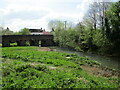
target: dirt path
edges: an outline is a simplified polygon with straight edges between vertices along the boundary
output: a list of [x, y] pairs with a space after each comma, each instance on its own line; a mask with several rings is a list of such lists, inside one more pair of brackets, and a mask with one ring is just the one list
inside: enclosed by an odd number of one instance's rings
[[120, 72], [119, 71], [111, 70], [107, 68], [98, 67], [92, 66], [83, 65], [82, 67], [81, 65], [81, 68], [91, 74], [105, 77], [118, 77], [120, 74]]
[[41, 47], [37, 50], [42, 51], [53, 51], [53, 50], [47, 47]]

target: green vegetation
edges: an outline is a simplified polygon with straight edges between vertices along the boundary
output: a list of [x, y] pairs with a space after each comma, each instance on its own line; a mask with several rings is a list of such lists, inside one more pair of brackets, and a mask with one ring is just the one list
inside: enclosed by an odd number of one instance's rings
[[10, 46], [17, 46], [17, 43], [10, 43]]
[[30, 35], [30, 33], [29, 29], [25, 28], [24, 28], [17, 32], [15, 32], [11, 31], [7, 26], [7, 29], [5, 29], [2, 27], [0, 27], [0, 35]]
[[17, 34], [20, 35], [30, 35], [30, 33], [29, 29], [25, 28], [21, 29]]
[[115, 78], [111, 77], [107, 78], [105, 77], [92, 75], [88, 73], [81, 68], [82, 65], [91, 65], [89, 66], [97, 65], [99, 66], [100, 64], [95, 61], [89, 59], [85, 57], [80, 57], [75, 54], [71, 54], [58, 52], [52, 51], [38, 51], [39, 47], [6, 47], [2, 48], [2, 71], [3, 75], [2, 80], [2, 88], [117, 88], [118, 86], [118, 78]]
[[15, 33], [12, 31], [8, 29], [10, 28], [5, 29], [2, 27], [0, 27], [0, 35], [13, 35]]
[[70, 25], [67, 25], [67, 27], [65, 30], [64, 27], [65, 26], [64, 22], [60, 21], [53, 22], [53, 21], [49, 23], [49, 25], [52, 29], [54, 36], [54, 41], [61, 47], [68, 47], [74, 49], [78, 51], [85, 51], [98, 53], [102, 54], [106, 54], [115, 55], [120, 54], [119, 52], [120, 50], [120, 32], [119, 28], [120, 24], [120, 5], [120, 1], [119, 1], [114, 3], [110, 2], [95, 2], [92, 4], [91, 4], [90, 8], [86, 14], [86, 15], [81, 23], [80, 21], [76, 26], [77, 27], [70, 27]]

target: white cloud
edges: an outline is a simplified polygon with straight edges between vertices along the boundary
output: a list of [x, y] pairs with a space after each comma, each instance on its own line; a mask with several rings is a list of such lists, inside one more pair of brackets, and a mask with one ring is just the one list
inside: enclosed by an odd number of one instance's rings
[[84, 1], [76, 6], [77, 9], [82, 9], [80, 10], [85, 11], [87, 10], [84, 10], [89, 8], [89, 4], [93, 2], [93, 0], [82, 0]]
[[[28, 12], [29, 10], [32, 14], [33, 11], [37, 11], [37, 12], [42, 14], [44, 12], [41, 12], [41, 10], [49, 12], [47, 14], [41, 18], [32, 20], [28, 19], [30, 20], [22, 19], [24, 17], [19, 18], [15, 18], [5, 21], [6, 22], [5, 27], [9, 27], [10, 29], [16, 31], [20, 31], [18, 30], [25, 27], [30, 28], [39, 28], [44, 27], [42, 28], [48, 29], [47, 26], [48, 21], [49, 21], [53, 19], [61, 19], [59, 20], [65, 19], [70, 20], [68, 19], [75, 21], [79, 19], [77, 18], [83, 17], [83, 13], [76, 13], [78, 14], [74, 13], [76, 14], [72, 13], [74, 14], [61, 13], [57, 13], [48, 8], [40, 7], [32, 7], [26, 6], [23, 8], [23, 7], [18, 6], [14, 5], [13, 6], [11, 5], [9, 6], [5, 9], [4, 15], [7, 16], [9, 16], [12, 12], [14, 16], [15, 11], [16, 12], [20, 12], [22, 11], [26, 12], [26, 11], [24, 8], [30, 8], [28, 9], [27, 10]], [[16, 17], [15, 15], [14, 17]]]
[[[9, 20], [7, 24], [6, 22], [6, 28], [8, 25], [10, 29], [13, 30], [14, 29], [16, 31], [20, 31], [18, 30], [24, 28], [26, 27], [27, 28], [42, 28], [40, 27], [47, 29], [46, 26], [46, 21], [44, 20], [38, 19], [40, 20], [29, 20], [15, 19], [11, 19], [13, 20]], [[19, 29], [18, 29], [18, 28], [19, 28]]]
[[24, 3], [41, 3], [39, 2], [44, 3], [56, 3], [65, 2], [63, 3], [68, 2], [82, 2], [79, 0], [3, 0], [10, 3], [15, 3], [19, 2]]
[[[4, 21], [5, 25], [3, 26], [8, 27], [12, 30], [15, 31], [20, 31], [18, 30], [25, 27], [29, 28], [33, 28], [37, 27], [35, 28], [40, 28], [42, 27], [48, 29], [46, 28], [47, 26], [47, 21], [44, 19], [48, 19], [45, 17], [47, 16], [51, 13], [54, 12], [50, 9], [45, 7], [41, 7], [35, 6], [34, 7], [32, 6], [26, 5], [28, 6], [20, 5], [10, 5], [8, 6], [4, 9], [0, 9], [0, 12], [4, 13], [3, 14], [4, 19], [8, 19], [7, 18], [9, 19]], [[34, 15], [33, 18], [34, 17], [38, 16], [38, 18], [37, 19], [33, 19], [31, 20], [32, 17], [30, 19], [29, 16], [31, 15], [23, 14], [22, 17], [21, 17], [19, 13], [27, 13], [25, 12], [29, 12], [32, 16], [32, 14]], [[45, 15], [42, 13], [47, 12], [46, 15]], [[29, 19], [25, 18], [24, 20], [24, 17], [27, 17], [28, 16]], [[44, 16], [41, 17], [40, 15], [41, 15], [43, 14]], [[16, 15], [16, 12], [18, 16], [14, 16]], [[12, 19], [11, 17], [12, 14]], [[34, 13], [35, 12], [37, 13]], [[17, 17], [19, 18], [16, 18]]]
[[77, 20], [77, 22], [79, 17], [83, 17], [83, 16], [82, 12], [81, 14], [74, 14], [68, 15], [70, 14], [66, 14], [62, 13], [64, 14], [53, 13], [53, 12], [39, 19], [31, 20], [16, 19], [7, 20], [9, 21], [7, 23], [6, 21], [5, 27], [9, 27], [10, 29], [16, 31], [20, 31], [18, 30], [25, 27], [30, 28], [41, 28], [41, 27], [47, 30], [48, 31], [50, 31], [47, 27], [49, 21], [52, 20], [56, 19], [61, 20], [65, 21], [64, 20], [64, 19], [67, 20], [71, 20], [76, 23], [76, 19]]
[[[48, 30], [47, 25], [49, 21], [54, 19], [65, 20], [69, 20], [75, 23], [82, 20], [82, 19], [87, 8], [89, 4], [92, 0], [81, 0], [83, 1], [77, 0], [3, 0], [5, 1], [7, 5], [3, 8], [0, 8], [0, 13], [1, 11], [4, 17], [5, 27], [9, 27], [10, 29], [14, 31], [18, 31], [22, 28], [26, 27], [27, 28], [44, 28]], [[79, 12], [74, 12], [74, 7], [71, 11], [69, 8], [65, 7], [58, 7], [56, 8], [63, 9], [61, 10], [64, 12], [54, 11], [55, 6], [54, 8], [50, 7], [53, 6], [56, 4], [56, 6], [61, 3], [67, 3], [71, 5], [72, 5], [73, 1], [75, 4], [75, 2], [79, 4], [77, 5], [76, 3], [76, 8], [79, 9]], [[64, 11], [64, 8], [68, 8], [66, 9], [71, 12], [68, 13], [67, 11]], [[31, 16], [35, 17], [36, 16], [38, 17], [36, 18], [30, 19], [32, 18]], [[23, 13], [22, 15], [19, 13]], [[62, 4], [60, 5], [62, 6]], [[8, 20], [5, 20], [6, 19]]]
[[0, 9], [0, 11], [2, 11], [4, 15], [7, 15], [11, 13], [25, 11], [32, 11], [30, 12], [35, 11], [39, 11], [37, 12], [41, 11], [44, 11], [51, 12], [53, 11], [49, 8], [43, 7], [38, 6], [40, 7], [36, 6], [24, 5], [13, 5], [15, 4], [11, 5], [13, 4], [10, 5], [3, 9]]

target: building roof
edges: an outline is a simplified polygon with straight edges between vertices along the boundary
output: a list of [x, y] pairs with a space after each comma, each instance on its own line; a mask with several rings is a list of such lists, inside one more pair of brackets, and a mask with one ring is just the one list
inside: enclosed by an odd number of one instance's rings
[[45, 34], [49, 34], [51, 33], [44, 30], [46, 29], [42, 30], [42, 28], [40, 29], [29, 29], [29, 30], [31, 33], [31, 35], [38, 35]]
[[30, 32], [43, 32], [43, 30], [41, 29], [29, 29]]
[[50, 34], [50, 32], [49, 32], [43, 31], [45, 32], [31, 32], [31, 35], [37, 35], [46, 34]]

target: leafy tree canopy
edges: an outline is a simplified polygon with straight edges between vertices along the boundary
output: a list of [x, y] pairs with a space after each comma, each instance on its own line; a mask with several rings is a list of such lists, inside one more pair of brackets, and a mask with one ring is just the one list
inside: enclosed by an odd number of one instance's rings
[[30, 33], [29, 29], [25, 28], [21, 29], [18, 33], [18, 35], [30, 35]]

